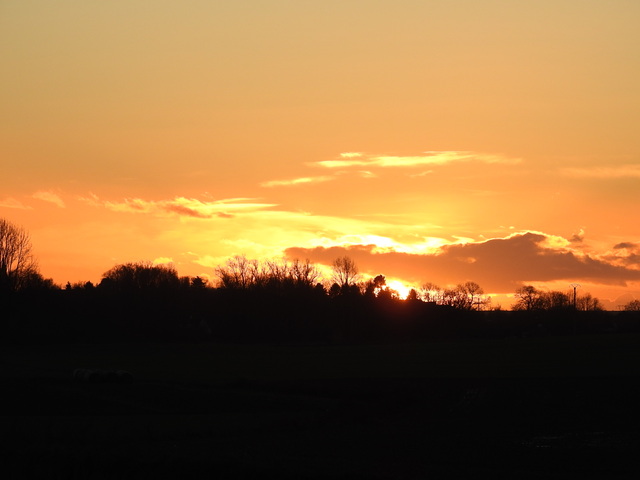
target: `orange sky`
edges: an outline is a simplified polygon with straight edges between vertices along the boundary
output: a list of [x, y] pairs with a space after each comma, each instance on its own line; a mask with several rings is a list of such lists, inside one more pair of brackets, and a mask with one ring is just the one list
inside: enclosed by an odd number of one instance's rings
[[640, 3], [629, 0], [481, 1], [377, 0], [256, 0], [251, 2], [134, 0], [109, 2], [13, 0], [0, 2], [0, 216], [28, 229], [44, 275], [58, 282], [96, 280], [116, 263], [143, 260], [173, 261], [181, 275], [212, 274], [213, 267], [235, 253], [261, 259], [288, 254], [328, 263], [332, 255], [351, 254], [366, 275], [379, 274], [418, 284], [429, 281], [446, 285], [474, 279], [492, 293], [509, 293], [522, 283], [565, 290], [572, 281], [604, 299], [640, 297], [640, 135]]

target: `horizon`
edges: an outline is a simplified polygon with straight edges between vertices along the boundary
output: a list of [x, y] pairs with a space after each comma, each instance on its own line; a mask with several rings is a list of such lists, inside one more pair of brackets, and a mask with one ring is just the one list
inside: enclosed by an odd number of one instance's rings
[[503, 302], [521, 285], [565, 292], [576, 282], [611, 309], [640, 297], [640, 226], [637, 221], [640, 174], [640, 93], [639, 4], [622, 1], [605, 3], [573, 0], [529, 2], [472, 1], [326, 2], [319, 6], [290, 0], [269, 0], [248, 6], [189, 0], [183, 3], [134, 1], [123, 4], [30, 1], [4, 3], [0, 8], [0, 57], [6, 73], [0, 77], [0, 154], [4, 173], [0, 179], [0, 216], [29, 232], [42, 275], [60, 284], [98, 280], [116, 264], [141, 261], [174, 264], [180, 275], [214, 277], [214, 268], [236, 254], [254, 258], [301, 258], [323, 266], [344, 255], [354, 259], [363, 275], [415, 286], [431, 281], [444, 287], [472, 280]]

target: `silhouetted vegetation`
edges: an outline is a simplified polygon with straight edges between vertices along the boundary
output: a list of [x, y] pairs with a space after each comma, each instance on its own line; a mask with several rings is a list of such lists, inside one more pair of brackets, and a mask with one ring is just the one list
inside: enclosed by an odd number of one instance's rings
[[0, 219], [0, 295], [25, 290], [38, 290], [54, 288], [53, 280], [45, 279], [39, 274], [37, 263], [33, 255], [31, 241], [28, 233], [22, 228], [4, 219]]
[[640, 312], [640, 300], [633, 300], [624, 305], [623, 310], [629, 312]]
[[[442, 288], [429, 282], [403, 299], [381, 273], [365, 279], [349, 257], [338, 258], [326, 273], [306, 260], [254, 260], [236, 255], [213, 270], [211, 278], [181, 277], [174, 266], [140, 262], [119, 264], [105, 272], [99, 282], [68, 282], [63, 289], [42, 278], [36, 269], [22, 270], [19, 286], [1, 291], [4, 342], [5, 382], [11, 413], [3, 447], [3, 463], [11, 478], [66, 472], [55, 476], [120, 478], [130, 476], [174, 477], [193, 471], [194, 477], [279, 478], [326, 478], [315, 466], [337, 456], [332, 478], [351, 478], [359, 470], [364, 478], [384, 478], [377, 473], [392, 464], [390, 478], [466, 475], [474, 468], [499, 474], [535, 470], [546, 475], [561, 472], [587, 474], [602, 465], [626, 475], [635, 465], [638, 392], [631, 380], [638, 372], [637, 335], [610, 335], [614, 333], [640, 332], [640, 306], [632, 301], [620, 312], [603, 312], [598, 300], [585, 293], [578, 295], [523, 286], [515, 291], [517, 302], [511, 312], [493, 306], [480, 284], [470, 281]], [[405, 474], [397, 475], [397, 464], [405, 465]]]
[[640, 309], [638, 301], [629, 302], [621, 312], [604, 312], [598, 299], [587, 293], [548, 291], [524, 284], [515, 291], [516, 301], [510, 312], [493, 305], [481, 286], [472, 281], [442, 288], [426, 281], [419, 291], [412, 290], [405, 300], [388, 285], [383, 273], [365, 280], [352, 258], [338, 257], [325, 274], [308, 260], [288, 259], [257, 260], [235, 255], [212, 271], [212, 278], [180, 277], [174, 266], [140, 262], [119, 264], [105, 272], [97, 286], [90, 282], [67, 283], [63, 289], [39, 275], [28, 233], [4, 220], [0, 223], [0, 293], [2, 297], [5, 341], [63, 341], [67, 342], [168, 341], [353, 343], [434, 340], [457, 338], [500, 338], [604, 332], [637, 331], [640, 327]]
[[523, 286], [515, 292], [517, 299], [512, 312], [494, 308], [480, 285], [471, 281], [445, 288], [426, 282], [419, 291], [414, 290], [404, 299], [388, 285], [382, 273], [363, 281], [353, 260], [344, 257], [335, 261], [325, 283], [319, 268], [305, 260], [256, 260], [235, 256], [216, 268], [212, 280], [196, 277], [180, 277], [174, 266], [143, 262], [119, 264], [104, 273], [99, 283], [79, 282], [60, 288], [34, 272], [23, 273], [22, 287], [3, 294], [6, 314], [4, 326], [7, 341], [63, 341], [67, 342], [168, 341], [351, 343], [435, 340], [459, 338], [500, 338], [604, 332], [636, 331], [640, 325], [632, 302], [621, 312], [603, 312], [598, 300], [587, 293], [573, 299], [570, 293], [540, 290], [532, 286]]
[[514, 310], [525, 311], [556, 311], [567, 310], [590, 311], [599, 311], [603, 310], [602, 306], [599, 300], [588, 293], [574, 296], [574, 293], [566, 293], [558, 291], [542, 291], [530, 285], [526, 285], [517, 289], [516, 292], [517, 301], [513, 307]]

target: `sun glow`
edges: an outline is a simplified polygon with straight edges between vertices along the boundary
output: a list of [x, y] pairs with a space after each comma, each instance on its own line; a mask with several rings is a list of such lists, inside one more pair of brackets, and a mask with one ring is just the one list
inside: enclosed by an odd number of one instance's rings
[[401, 299], [406, 299], [410, 292], [414, 287], [405, 285], [405, 284], [398, 280], [387, 281], [387, 287], [397, 292]]

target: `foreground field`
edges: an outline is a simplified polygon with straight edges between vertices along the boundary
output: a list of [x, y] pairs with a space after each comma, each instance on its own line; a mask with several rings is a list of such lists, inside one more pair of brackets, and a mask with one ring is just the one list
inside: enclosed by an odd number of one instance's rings
[[[3, 465], [14, 479], [34, 474], [44, 478], [199, 478], [210, 475], [222, 478], [424, 478], [428, 476], [469, 476], [484, 472], [495, 477], [544, 478], [635, 478], [640, 465], [635, 457], [640, 443], [639, 403], [640, 337], [633, 335], [496, 340], [396, 345], [351, 345], [329, 346], [289, 345], [62, 345], [7, 347], [3, 352], [0, 374], [7, 406], [3, 420]], [[133, 372], [134, 384], [83, 384], [70, 381], [74, 368], [115, 368]]]

